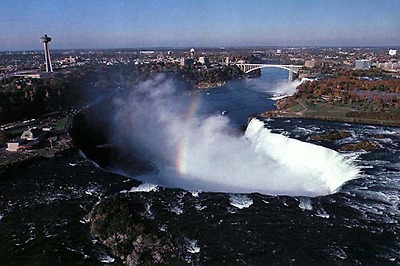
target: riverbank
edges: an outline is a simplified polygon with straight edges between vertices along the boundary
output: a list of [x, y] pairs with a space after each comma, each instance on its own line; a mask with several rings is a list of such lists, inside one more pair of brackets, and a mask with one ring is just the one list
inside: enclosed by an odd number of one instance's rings
[[228, 82], [224, 81], [222, 82], [202, 82], [196, 85], [195, 88], [198, 90], [210, 89], [220, 87], [226, 84]]
[[291, 105], [287, 106], [284, 103], [285, 99], [281, 99], [276, 101], [275, 105], [277, 110], [267, 111], [258, 115], [261, 118], [284, 118], [291, 119], [293, 118], [332, 121], [348, 123], [353, 123], [373, 125], [400, 127], [400, 120], [388, 120], [379, 118], [383, 113], [376, 112], [377, 119], [359, 116], [355, 117], [351, 116], [355, 109], [350, 106], [334, 106], [336, 105], [318, 103], [316, 104], [311, 104], [301, 99], [293, 101]]
[[400, 79], [374, 80], [364, 80], [356, 77], [348, 76], [341, 76], [317, 80], [302, 80], [293, 95], [280, 99], [275, 102], [275, 109], [258, 114], [262, 118], [294, 118], [311, 119], [364, 124], [383, 126], [389, 126], [400, 127], [400, 94], [397, 93], [400, 85]]

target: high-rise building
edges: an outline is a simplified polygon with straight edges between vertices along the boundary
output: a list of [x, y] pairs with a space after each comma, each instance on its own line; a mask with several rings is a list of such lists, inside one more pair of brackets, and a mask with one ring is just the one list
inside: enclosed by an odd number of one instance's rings
[[388, 53], [389, 53], [390, 56], [395, 56], [397, 54], [397, 50], [391, 49], [390, 49]]
[[192, 65], [193, 65], [194, 61], [192, 58], [184, 58], [184, 57], [180, 59], [180, 65], [184, 67], [186, 67]]
[[355, 68], [358, 69], [369, 69], [371, 66], [371, 61], [369, 60], [356, 60], [355, 63]]
[[46, 34], [41, 37], [40, 36], [40, 41], [44, 43], [44, 47], [45, 59], [46, 72], [53, 72], [52, 66], [51, 63], [49, 49], [48, 44], [52, 39], [48, 36]]
[[225, 59], [225, 64], [229, 64], [230, 62], [230, 58], [227, 56]]

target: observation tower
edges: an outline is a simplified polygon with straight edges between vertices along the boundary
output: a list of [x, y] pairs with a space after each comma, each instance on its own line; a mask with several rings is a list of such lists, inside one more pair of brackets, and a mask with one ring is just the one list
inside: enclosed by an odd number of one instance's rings
[[40, 36], [40, 41], [44, 43], [44, 47], [45, 59], [46, 72], [53, 72], [52, 66], [51, 63], [49, 49], [48, 44], [52, 39], [48, 36], [45, 33], [41, 38]]

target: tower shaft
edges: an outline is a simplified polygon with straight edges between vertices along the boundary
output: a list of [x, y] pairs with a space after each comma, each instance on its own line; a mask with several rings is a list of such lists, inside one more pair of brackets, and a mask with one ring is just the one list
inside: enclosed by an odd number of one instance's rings
[[53, 72], [52, 66], [51, 64], [50, 55], [49, 51], [48, 44], [47, 42], [44, 42], [44, 46], [45, 60], [46, 72]]

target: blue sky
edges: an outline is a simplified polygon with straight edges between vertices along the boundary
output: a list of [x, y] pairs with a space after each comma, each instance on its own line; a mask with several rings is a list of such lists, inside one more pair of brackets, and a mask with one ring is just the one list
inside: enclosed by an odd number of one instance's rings
[[45, 32], [53, 38], [51, 49], [108, 48], [215, 46], [267, 46], [272, 45], [303, 46], [400, 46], [400, 0], [394, 0], [230, 0], [79, 0], [0, 0], [0, 50], [37, 50], [43, 48], [37, 38]]

